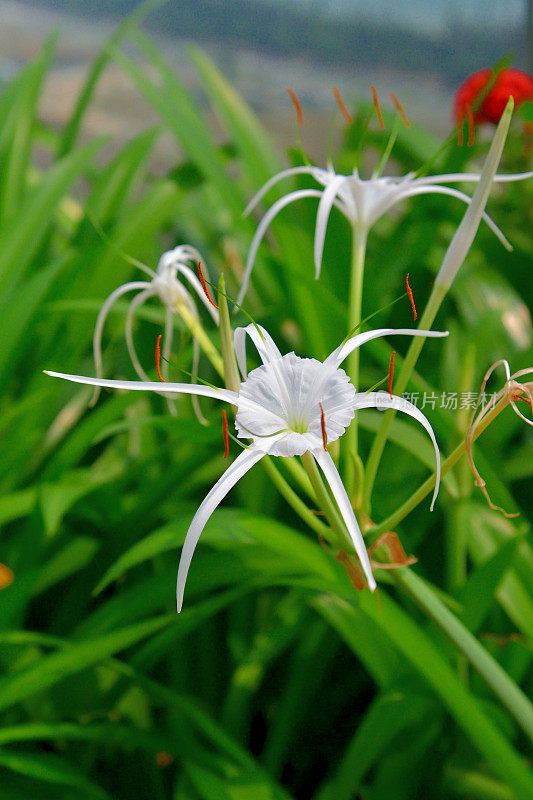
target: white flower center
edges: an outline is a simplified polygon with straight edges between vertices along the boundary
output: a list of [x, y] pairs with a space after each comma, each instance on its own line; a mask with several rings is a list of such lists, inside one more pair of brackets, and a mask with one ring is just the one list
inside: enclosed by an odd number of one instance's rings
[[323, 447], [321, 403], [323, 409], [327, 441], [332, 443], [342, 435], [354, 417], [355, 390], [344, 370], [312, 359], [304, 359], [290, 353], [252, 370], [240, 387], [237, 413], [235, 422], [239, 438], [253, 439], [254, 445], [273, 455], [280, 456], [302, 455], [306, 451]]

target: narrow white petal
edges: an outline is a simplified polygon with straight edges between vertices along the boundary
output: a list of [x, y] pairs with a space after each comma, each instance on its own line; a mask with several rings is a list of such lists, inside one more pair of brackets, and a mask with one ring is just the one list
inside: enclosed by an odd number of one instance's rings
[[177, 264], [177, 270], [185, 276], [197, 294], [202, 303], [203, 303], [209, 312], [215, 323], [218, 327], [219, 321], [219, 312], [210, 302], [206, 296], [201, 284], [194, 272], [187, 266], [182, 264], [181, 264]]
[[431, 505], [432, 511], [438, 494], [440, 482], [440, 454], [435, 435], [429, 422], [423, 413], [414, 405], [403, 398], [393, 395], [392, 397], [388, 394], [384, 392], [370, 392], [368, 393], [357, 393], [355, 403], [355, 410], [371, 407], [383, 409], [384, 408], [393, 408], [403, 412], [411, 416], [420, 422], [424, 427], [428, 433], [434, 446], [436, 459], [436, 482]]
[[143, 368], [138, 358], [135, 347], [133, 337], [133, 317], [136, 310], [142, 305], [152, 296], [156, 293], [155, 288], [150, 287], [135, 297], [130, 304], [126, 317], [125, 332], [126, 343], [131, 360], [135, 370], [140, 379], [145, 381], [149, 381], [149, 377]]
[[314, 248], [315, 277], [318, 278], [320, 274], [326, 231], [330, 213], [342, 184], [348, 180], [345, 176], [341, 175], [333, 177], [330, 182], [325, 188], [321, 197], [317, 213], [315, 233]]
[[[424, 186], [412, 187], [406, 190], [397, 200], [400, 201], [412, 196], [424, 194], [440, 194], [454, 197], [470, 205], [472, 201], [471, 197], [465, 193], [451, 187], [426, 185]], [[512, 245], [501, 230], [487, 213], [483, 211], [482, 218], [508, 251], [513, 251]]]
[[[165, 309], [165, 325], [163, 345], [163, 363], [161, 369], [165, 381], [168, 381], [169, 371], [169, 362], [171, 354], [174, 328], [173, 323], [173, 314], [167, 306]], [[170, 412], [173, 416], [177, 416], [176, 406], [174, 400], [167, 396], [167, 405]]]
[[264, 453], [256, 451], [251, 448], [242, 452], [226, 471], [204, 499], [197, 511], [189, 527], [182, 550], [178, 571], [176, 596], [178, 613], [182, 610], [184, 590], [188, 572], [197, 543], [208, 520], [214, 511], [230, 490], [247, 471], [263, 457]]
[[334, 496], [351, 538], [367, 580], [369, 587], [372, 591], [376, 589], [376, 582], [374, 578], [365, 544], [349, 499], [341, 479], [333, 461], [328, 453], [323, 450], [319, 449], [313, 451], [313, 455], [322, 470]]
[[504, 146], [513, 110], [514, 103], [511, 97], [500, 120], [484, 165], [479, 182], [470, 204], [449, 246], [436, 279], [436, 285], [440, 285], [445, 290], [449, 289], [471, 246], [480, 223]]
[[284, 207], [297, 200], [309, 197], [320, 197], [323, 192], [313, 189], [295, 191], [287, 195], [275, 202], [262, 219], [253, 238], [248, 255], [242, 283], [237, 299], [237, 304], [241, 305], [247, 290], [251, 273], [257, 252], [262, 239], [268, 227], [273, 219]]
[[274, 341], [270, 335], [262, 326], [250, 324], [248, 326], [236, 328], [234, 332], [234, 348], [238, 365], [244, 380], [247, 376], [246, 351], [246, 336], [249, 335], [255, 345], [260, 357], [264, 364], [268, 364], [270, 361], [281, 358], [282, 356]]
[[[161, 393], [162, 382], [142, 381], [113, 380], [68, 374], [45, 370], [45, 373], [53, 377], [57, 377], [77, 383], [113, 389], [120, 389], [140, 391], [145, 390]], [[238, 394], [229, 390], [198, 384], [192, 384], [168, 382], [164, 384], [164, 392], [190, 394], [215, 398], [235, 405], [238, 399]]]
[[[193, 338], [193, 352], [192, 371], [194, 376], [192, 380], [194, 384], [196, 384], [200, 357], [200, 349], [199, 344], [196, 338]], [[209, 423], [203, 414], [197, 397], [193, 395], [191, 401], [195, 415], [200, 423], [206, 427]]]
[[413, 329], [397, 329], [387, 328], [373, 330], [361, 333], [354, 336], [349, 339], [330, 354], [324, 363], [334, 362], [337, 367], [342, 363], [351, 352], [367, 342], [376, 338], [391, 335], [405, 335], [431, 337], [435, 338], [448, 336], [450, 332], [428, 331]]
[[[449, 174], [445, 174], [421, 177], [414, 180], [413, 185], [435, 184], [440, 183], [467, 182], [477, 182], [481, 179], [481, 174], [475, 173], [453, 173]], [[507, 174], [496, 174], [493, 179], [494, 182], [509, 182], [529, 179], [533, 176], [533, 172], [523, 172], [525, 173]]]
[[[106, 319], [111, 307], [118, 298], [129, 291], [146, 289], [151, 284], [145, 281], [134, 281], [122, 285], [112, 292], [104, 302], [99, 312], [96, 323], [93, 338], [93, 350], [96, 374], [100, 377], [103, 371], [102, 364], [101, 343], [103, 331]], [[95, 404], [99, 395], [99, 389], [96, 387], [89, 404], [91, 406]]]
[[299, 174], [312, 174], [317, 171], [317, 168], [312, 166], [301, 166], [287, 169], [280, 172], [267, 181], [259, 191], [254, 196], [250, 201], [244, 211], [243, 216], [248, 215], [255, 207], [271, 187], [287, 177]]

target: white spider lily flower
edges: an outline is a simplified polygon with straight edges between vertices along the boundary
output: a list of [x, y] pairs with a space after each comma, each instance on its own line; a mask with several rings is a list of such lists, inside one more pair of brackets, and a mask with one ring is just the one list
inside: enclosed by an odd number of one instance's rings
[[[403, 411], [419, 421], [430, 435], [435, 450], [437, 478], [431, 509], [437, 496], [440, 480], [440, 458], [438, 446], [430, 423], [417, 407], [403, 399], [384, 392], [356, 392], [341, 364], [352, 351], [371, 339], [391, 335], [438, 337], [449, 335], [441, 332], [406, 329], [378, 329], [353, 336], [334, 350], [324, 362], [309, 358], [300, 358], [293, 351], [283, 356], [268, 333], [261, 327], [252, 324], [234, 331], [234, 347], [238, 365], [243, 379], [238, 392], [197, 384], [167, 383], [165, 392], [204, 395], [236, 406], [235, 426], [238, 438], [252, 441], [226, 471], [204, 499], [190, 524], [182, 550], [177, 579], [177, 609], [181, 610], [186, 579], [195, 548], [206, 523], [219, 504], [242, 476], [266, 455], [287, 457], [300, 456], [309, 451], [320, 467], [336, 501], [370, 588], [374, 590], [376, 586], [364, 541], [349, 499], [336, 467], [327, 449], [327, 444], [336, 441], [350, 424], [357, 410], [370, 407], [393, 408]], [[111, 388], [160, 391], [161, 383], [112, 380], [50, 372], [46, 374], [79, 383]], [[246, 336], [250, 336], [263, 363], [248, 374], [246, 366]]]
[[[169, 361], [173, 338], [173, 314], [180, 315], [180, 309], [186, 309], [195, 320], [200, 320], [194, 296], [180, 281], [180, 277], [185, 278], [195, 293], [207, 309], [214, 322], [218, 327], [219, 317], [217, 309], [209, 303], [198, 278], [188, 264], [205, 263], [197, 249], [188, 245], [179, 245], [161, 256], [156, 271], [144, 266], [143, 268], [151, 278], [151, 281], [131, 281], [120, 286], [109, 295], [103, 304], [98, 315], [93, 338], [93, 349], [96, 373], [97, 377], [101, 377], [103, 372], [101, 345], [104, 326], [111, 307], [118, 298], [132, 291], [139, 292], [129, 304], [125, 324], [125, 340], [133, 366], [140, 380], [150, 381], [138, 358], [133, 339], [133, 321], [135, 312], [151, 298], [157, 295], [165, 307], [165, 319], [162, 374], [166, 381], [168, 377]], [[197, 339], [193, 336], [193, 374], [197, 373], [199, 358], [199, 345]], [[96, 402], [100, 389], [97, 387], [91, 400], [91, 406]], [[196, 403], [195, 410], [199, 419], [204, 420]], [[169, 409], [175, 414], [175, 406], [169, 401]], [[172, 397], [165, 391], [160, 391], [168, 399]]]
[[[259, 246], [266, 231], [275, 216], [286, 206], [300, 199], [311, 197], [320, 198], [317, 212], [314, 243], [315, 278], [319, 278], [327, 226], [333, 205], [346, 217], [354, 229], [358, 228], [364, 238], [377, 220], [398, 203], [411, 197], [423, 194], [441, 194], [451, 196], [470, 205], [471, 197], [460, 190], [442, 184], [461, 182], [478, 182], [482, 175], [475, 173], [455, 173], [418, 177], [413, 173], [400, 176], [361, 178], [357, 169], [350, 175], [337, 174], [331, 164], [325, 169], [310, 165], [283, 170], [265, 183], [252, 199], [244, 211], [244, 216], [252, 211], [268, 191], [280, 181], [296, 175], [307, 174], [313, 178], [320, 187], [292, 191], [275, 202], [266, 213], [259, 224], [251, 244], [241, 287], [237, 301], [240, 305], [247, 291], [251, 273]], [[487, 214], [482, 212], [483, 219], [507, 249], [513, 249], [504, 234]], [[522, 180], [533, 176], [533, 172], [518, 174], [493, 175], [492, 181], [500, 182]]]

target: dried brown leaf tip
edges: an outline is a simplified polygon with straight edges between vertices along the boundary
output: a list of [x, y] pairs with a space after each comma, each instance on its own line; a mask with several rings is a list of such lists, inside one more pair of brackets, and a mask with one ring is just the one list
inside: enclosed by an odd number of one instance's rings
[[[517, 402], [525, 402], [529, 407], [533, 416], [533, 381], [520, 382], [516, 379], [533, 374], [533, 368], [527, 368], [511, 374], [509, 365], [506, 360], [502, 359], [494, 363], [485, 374], [479, 393], [477, 402], [472, 414], [465, 438], [466, 451], [470, 466], [474, 476], [476, 486], [480, 488], [490, 508], [499, 512], [508, 518], [517, 517], [519, 513], [509, 513], [499, 506], [493, 503], [486, 488], [486, 484], [475, 464], [473, 456], [473, 443], [475, 439], [489, 424], [486, 419], [491, 411], [501, 404], [502, 410], [506, 405], [510, 405], [518, 416], [529, 425], [533, 426], [533, 419], [525, 416], [517, 406]], [[482, 401], [489, 378], [500, 365], [504, 368], [506, 376], [505, 384], [499, 392], [493, 394], [489, 402], [482, 406]]]

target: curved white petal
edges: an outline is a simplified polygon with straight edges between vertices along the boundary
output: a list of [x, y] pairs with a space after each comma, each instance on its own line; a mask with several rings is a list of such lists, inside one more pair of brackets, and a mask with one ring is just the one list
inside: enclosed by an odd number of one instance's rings
[[[169, 370], [169, 362], [171, 354], [174, 328], [173, 323], [173, 318], [172, 313], [167, 306], [165, 309], [165, 324], [163, 346], [163, 363], [161, 369], [163, 378], [168, 382]], [[167, 396], [167, 406], [170, 412], [173, 416], [177, 416], [176, 406], [174, 400]]]
[[[96, 373], [99, 378], [102, 374], [103, 368], [102, 362], [101, 343], [103, 330], [107, 316], [114, 302], [121, 296], [129, 291], [146, 289], [151, 284], [145, 281], [134, 281], [122, 285], [113, 291], [104, 302], [99, 312], [97, 319], [93, 336], [93, 351]], [[100, 393], [98, 388], [96, 388], [89, 403], [91, 406], [95, 404]]]
[[355, 403], [355, 410], [371, 407], [382, 409], [387, 408], [392, 408], [403, 412], [411, 416], [420, 422], [424, 427], [428, 433], [434, 446], [436, 459], [436, 482], [431, 505], [432, 511], [438, 494], [440, 482], [440, 454], [436, 439], [432, 428], [429, 422], [423, 413], [414, 405], [403, 398], [393, 395], [392, 397], [388, 394], [384, 392], [369, 392], [367, 393], [357, 393]]
[[177, 271], [184, 275], [194, 289], [201, 301], [208, 310], [216, 325], [218, 326], [219, 322], [219, 313], [218, 311], [207, 298], [199, 280], [190, 267], [183, 264], [177, 264]]
[[[417, 186], [406, 188], [397, 201], [405, 200], [409, 197], [424, 194], [440, 194], [450, 196], [458, 199], [469, 205], [472, 201], [471, 197], [465, 193], [451, 187], [441, 186], [423, 185], [425, 186]], [[487, 213], [484, 211], [481, 217], [507, 250], [512, 251], [513, 249], [512, 245], [501, 230]]]
[[[197, 339], [193, 336], [193, 353], [192, 370], [193, 376], [192, 380], [193, 384], [197, 384], [197, 378], [200, 356], [200, 347]], [[207, 419], [203, 415], [197, 396], [193, 395], [191, 401], [195, 415], [200, 423], [205, 426], [209, 424]]]
[[259, 224], [250, 246], [242, 283], [237, 299], [237, 304], [241, 305], [247, 290], [251, 273], [257, 252], [262, 239], [268, 227], [273, 219], [284, 207], [297, 200], [309, 197], [321, 197], [322, 191], [314, 189], [296, 190], [286, 195], [274, 203], [264, 216]]
[[338, 367], [347, 357], [354, 350], [369, 341], [381, 337], [391, 335], [403, 335], [420, 336], [436, 338], [449, 336], [449, 332], [427, 331], [416, 329], [397, 329], [388, 328], [384, 329], [378, 329], [365, 332], [355, 335], [342, 344], [329, 355], [324, 363], [332, 362]]
[[270, 189], [273, 186], [285, 178], [300, 174], [310, 174], [314, 176], [315, 171], [323, 172], [324, 171], [312, 166], [302, 166], [298, 167], [289, 168], [278, 173], [267, 181], [257, 193], [252, 198], [246, 207], [243, 213], [243, 216], [247, 216], [255, 207], [263, 197]]
[[320, 200], [317, 213], [315, 233], [314, 248], [315, 276], [317, 279], [320, 274], [326, 231], [330, 213], [338, 193], [343, 184], [349, 179], [345, 176], [342, 175], [333, 177], [330, 183], [325, 187]]
[[246, 349], [246, 335], [250, 336], [254, 344], [263, 363], [266, 364], [273, 360], [282, 358], [281, 354], [270, 334], [260, 325], [249, 324], [248, 326], [236, 328], [234, 332], [234, 349], [238, 365], [243, 379], [247, 378]]
[[320, 449], [313, 451], [313, 455], [322, 470], [334, 496], [351, 538], [367, 580], [369, 587], [373, 592], [376, 588], [376, 582], [374, 578], [365, 544], [349, 499], [339, 474], [329, 453]]
[[132, 326], [133, 322], [133, 316], [137, 308], [144, 304], [148, 299], [156, 293], [155, 289], [151, 287], [135, 297], [130, 304], [126, 317], [125, 332], [126, 343], [131, 360], [135, 370], [140, 379], [146, 381], [150, 381], [149, 377], [143, 368], [139, 360], [135, 349]]
[[[414, 179], [413, 184], [421, 185], [430, 184], [460, 182], [476, 182], [480, 180], [482, 174], [474, 173], [451, 173], [449, 174], [432, 175]], [[493, 179], [494, 182], [509, 182], [523, 180], [533, 177], [533, 172], [523, 172], [525, 173], [507, 174], [496, 174]]]
[[176, 596], [178, 614], [181, 610], [183, 603], [183, 595], [188, 572], [196, 546], [207, 521], [217, 507], [231, 489], [246, 472], [263, 457], [264, 453], [258, 452], [251, 448], [243, 451], [226, 471], [204, 499], [197, 511], [189, 527], [182, 550], [178, 571]]
[[[162, 382], [142, 381], [113, 380], [61, 373], [53, 371], [45, 370], [45, 374], [71, 381], [71, 382], [113, 389], [120, 389], [140, 391], [145, 390], [161, 393]], [[202, 384], [192, 384], [168, 382], [164, 384], [164, 392], [172, 393], [195, 394], [201, 396], [211, 397], [235, 405], [239, 394], [230, 390], [207, 386]]]

